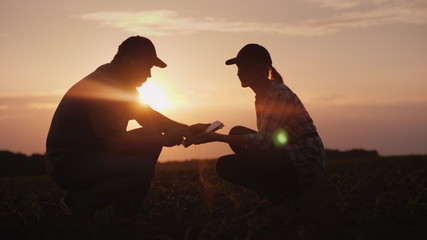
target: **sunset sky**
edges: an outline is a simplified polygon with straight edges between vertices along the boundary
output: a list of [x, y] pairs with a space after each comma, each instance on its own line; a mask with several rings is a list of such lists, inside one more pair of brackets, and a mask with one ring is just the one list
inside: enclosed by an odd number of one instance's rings
[[[286, 84], [300, 97], [312, 117], [327, 148], [345, 150], [357, 148], [376, 150], [382, 155], [427, 154], [427, 0], [270, 0], [160, 1], [123, 0], [119, 1], [91, 0], [58, 1], [50, 0], [0, 0], [0, 149], [28, 154], [44, 153], [47, 133], [54, 110], [67, 89], [101, 65], [110, 61], [122, 41], [132, 35], [146, 36], [154, 42], [159, 57], [169, 65], [163, 69], [153, 68], [151, 82], [163, 91], [165, 106], [158, 110], [174, 120], [188, 124], [221, 120], [226, 126], [218, 132], [227, 133], [232, 126], [241, 125], [256, 128], [253, 91], [240, 87], [236, 66], [225, 66], [224, 61], [234, 56], [246, 43], [259, 43], [269, 50], [275, 67], [282, 75]], [[185, 148], [181, 146], [163, 150], [160, 161], [208, 158], [214, 158], [231, 152], [223, 142]], [[136, 127], [132, 122], [128, 128]]]

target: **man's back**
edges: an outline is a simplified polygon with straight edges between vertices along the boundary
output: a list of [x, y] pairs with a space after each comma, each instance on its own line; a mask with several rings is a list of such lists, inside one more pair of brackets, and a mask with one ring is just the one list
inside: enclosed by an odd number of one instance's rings
[[84, 151], [95, 151], [105, 149], [102, 139], [104, 137], [112, 136], [124, 133], [126, 129], [128, 118], [124, 112], [125, 107], [122, 107], [129, 102], [120, 98], [125, 94], [114, 86], [106, 70], [107, 66], [104, 65], [74, 85], [65, 95], [61, 101], [53, 117], [47, 140], [47, 153], [68, 153]]

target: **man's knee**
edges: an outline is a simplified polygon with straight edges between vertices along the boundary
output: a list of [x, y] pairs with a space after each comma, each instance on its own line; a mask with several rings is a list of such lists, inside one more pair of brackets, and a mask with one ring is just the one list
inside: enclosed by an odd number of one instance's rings
[[[136, 135], [139, 136], [155, 136], [163, 134], [158, 130], [153, 128], [138, 128], [127, 132], [130, 134]], [[153, 162], [157, 162], [157, 160], [161, 152], [163, 147], [160, 145], [154, 145], [145, 151], [145, 156], [150, 158]]]
[[153, 128], [148, 128], [140, 127], [142, 128], [138, 128], [128, 131], [129, 135], [130, 134], [141, 136], [149, 136], [160, 135], [162, 134], [160, 130]]

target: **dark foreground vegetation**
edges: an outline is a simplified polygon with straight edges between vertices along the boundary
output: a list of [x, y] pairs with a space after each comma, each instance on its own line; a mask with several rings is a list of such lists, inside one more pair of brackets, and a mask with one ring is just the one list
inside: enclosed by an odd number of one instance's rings
[[[46, 174], [45, 159], [45, 155], [35, 154], [28, 156], [24, 154], [19, 153], [15, 153], [8, 151], [0, 151], [0, 177], [11, 176], [20, 176], [37, 175]], [[374, 157], [379, 157], [378, 153], [374, 150], [354, 149], [346, 151], [333, 150], [327, 149], [326, 154], [327, 159], [346, 159]]]
[[304, 196], [297, 206], [289, 207], [277, 204], [265, 207], [259, 207], [259, 200], [253, 192], [224, 182], [215, 175], [214, 162], [209, 160], [159, 164], [150, 195], [145, 205], [145, 212], [131, 214], [125, 217], [116, 215], [114, 204], [101, 209], [91, 219], [72, 218], [64, 215], [57, 204], [58, 200], [64, 193], [46, 175], [5, 177], [0, 178], [0, 239], [125, 239], [299, 239], [427, 239], [427, 156], [402, 156], [398, 157], [378, 157], [354, 159], [340, 159], [328, 160], [326, 173], [319, 185]]

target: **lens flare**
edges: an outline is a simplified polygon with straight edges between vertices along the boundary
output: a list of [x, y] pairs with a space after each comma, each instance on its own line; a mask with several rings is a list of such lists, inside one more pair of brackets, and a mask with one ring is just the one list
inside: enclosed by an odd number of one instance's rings
[[273, 141], [274, 145], [278, 148], [285, 146], [289, 141], [289, 136], [285, 130], [283, 129], [277, 129], [273, 134]]
[[137, 89], [139, 93], [139, 100], [143, 103], [150, 105], [153, 109], [157, 110], [157, 111], [166, 109], [170, 107], [170, 105], [165, 92], [164, 90], [152, 81], [152, 79], [147, 79], [149, 80], [142, 85], [142, 86], [137, 88]]

